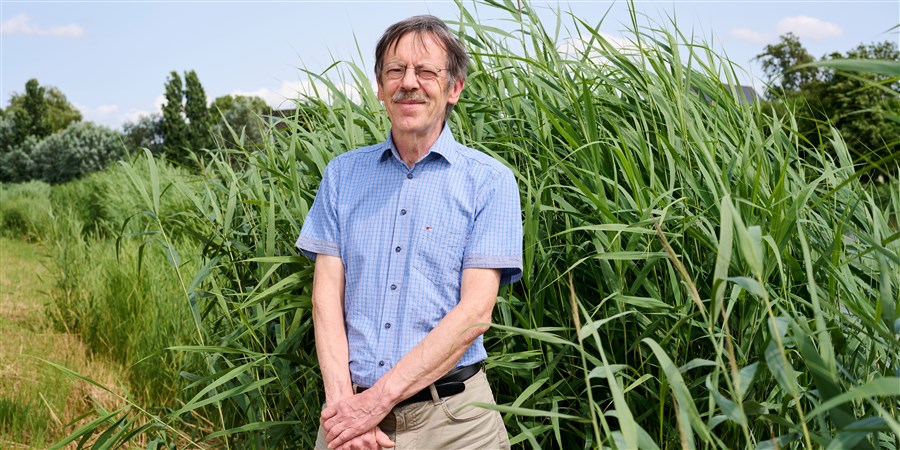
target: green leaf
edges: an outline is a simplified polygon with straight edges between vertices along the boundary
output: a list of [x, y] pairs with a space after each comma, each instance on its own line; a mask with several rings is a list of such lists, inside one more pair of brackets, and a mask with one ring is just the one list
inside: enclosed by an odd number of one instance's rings
[[900, 397], [900, 378], [896, 377], [885, 377], [881, 378], [877, 378], [863, 385], [854, 387], [843, 393], [822, 403], [806, 416], [811, 418], [830, 410], [837, 406], [850, 401], [869, 399], [875, 397]]
[[713, 397], [716, 403], [728, 419], [738, 424], [746, 426], [747, 424], [747, 419], [743, 411], [738, 404], [727, 398], [719, 392], [717, 387], [712, 385], [711, 381], [712, 373], [706, 377], [705, 384], [708, 391]]

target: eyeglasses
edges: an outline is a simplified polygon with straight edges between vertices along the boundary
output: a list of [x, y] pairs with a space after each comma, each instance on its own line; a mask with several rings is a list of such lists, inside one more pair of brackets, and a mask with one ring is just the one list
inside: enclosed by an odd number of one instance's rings
[[384, 67], [383, 72], [383, 76], [390, 80], [398, 80], [404, 77], [409, 68], [413, 69], [418, 79], [422, 81], [430, 81], [434, 80], [439, 76], [441, 72], [447, 70], [438, 68], [436, 66], [429, 64], [423, 64], [413, 67], [401, 64], [389, 64]]

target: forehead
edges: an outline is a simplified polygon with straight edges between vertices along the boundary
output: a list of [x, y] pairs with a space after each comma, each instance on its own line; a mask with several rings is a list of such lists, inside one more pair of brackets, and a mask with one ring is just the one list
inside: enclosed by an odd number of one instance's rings
[[400, 59], [414, 56], [424, 58], [446, 60], [447, 55], [445, 47], [441, 41], [432, 34], [427, 32], [408, 32], [400, 37], [388, 46], [385, 53], [385, 59]]

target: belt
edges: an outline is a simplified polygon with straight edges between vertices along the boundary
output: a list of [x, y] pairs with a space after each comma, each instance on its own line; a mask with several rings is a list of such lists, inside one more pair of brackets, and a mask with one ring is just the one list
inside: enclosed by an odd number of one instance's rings
[[[474, 364], [453, 369], [446, 375], [433, 383], [437, 392], [439, 398], [444, 398], [461, 393], [465, 390], [465, 386], [464, 382], [480, 371], [483, 364], [479, 362]], [[424, 401], [432, 400], [430, 386], [399, 402], [396, 406], [401, 406]], [[356, 393], [360, 393], [369, 388], [359, 387]]]

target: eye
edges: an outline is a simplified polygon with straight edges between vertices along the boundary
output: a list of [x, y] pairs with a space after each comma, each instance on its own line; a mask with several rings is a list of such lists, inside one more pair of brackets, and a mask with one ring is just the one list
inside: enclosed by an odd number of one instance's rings
[[427, 66], [417, 67], [417, 74], [420, 79], [427, 80], [432, 80], [438, 77], [439, 70], [433, 67]]
[[402, 78], [405, 72], [405, 67], [397, 66], [388, 66], [384, 71], [384, 75], [388, 78], [393, 79], [397, 79]]

